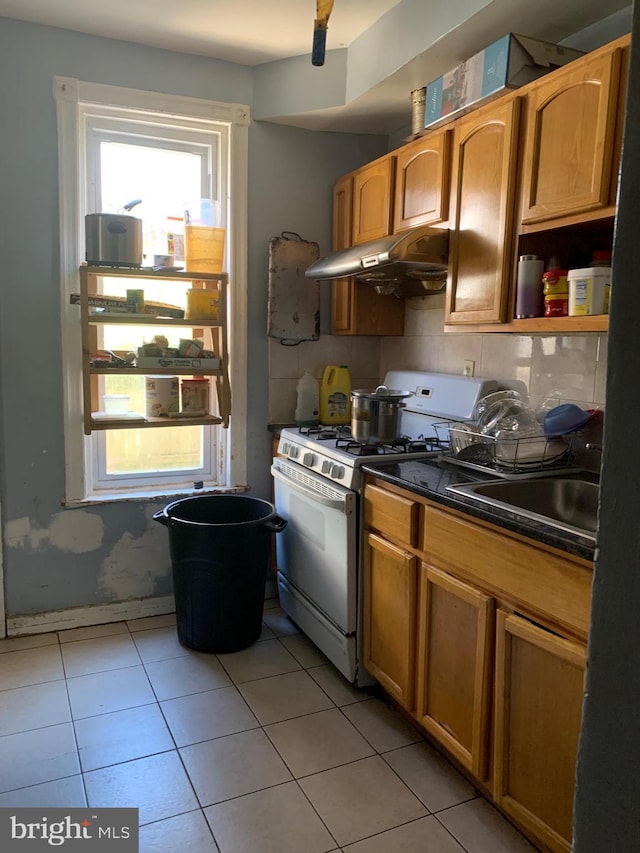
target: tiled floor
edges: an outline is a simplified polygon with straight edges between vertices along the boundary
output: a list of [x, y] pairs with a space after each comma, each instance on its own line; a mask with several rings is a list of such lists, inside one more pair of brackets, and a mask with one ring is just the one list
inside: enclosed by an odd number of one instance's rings
[[353, 689], [271, 600], [267, 602], [261, 640], [246, 651], [217, 656], [188, 651], [177, 642], [174, 617], [166, 616], [0, 641], [0, 806], [139, 807], [141, 853], [209, 853], [320, 853], [337, 850], [362, 853], [531, 853], [534, 848], [392, 709], [370, 692]]

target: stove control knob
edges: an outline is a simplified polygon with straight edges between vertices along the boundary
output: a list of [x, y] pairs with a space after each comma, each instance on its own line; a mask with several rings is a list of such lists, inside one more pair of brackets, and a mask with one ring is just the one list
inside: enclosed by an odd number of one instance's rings
[[333, 464], [331, 468], [330, 476], [334, 479], [339, 480], [344, 476], [345, 470], [343, 466], [337, 464]]
[[295, 459], [298, 457], [299, 453], [299, 448], [294, 445], [290, 445], [286, 451], [289, 458], [291, 459]]
[[322, 462], [321, 471], [321, 473], [326, 475], [330, 475], [331, 470], [333, 466], [333, 463], [327, 460], [326, 460]]
[[306, 452], [303, 457], [303, 464], [308, 467], [312, 467], [315, 463], [315, 455], [310, 452]]

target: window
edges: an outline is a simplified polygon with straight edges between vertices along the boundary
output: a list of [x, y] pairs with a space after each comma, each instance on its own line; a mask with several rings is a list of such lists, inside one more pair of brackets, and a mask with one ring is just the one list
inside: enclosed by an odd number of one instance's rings
[[[158, 495], [192, 490], [197, 480], [207, 488], [232, 488], [246, 482], [243, 446], [246, 433], [245, 325], [246, 309], [246, 194], [248, 110], [242, 106], [179, 98], [56, 78], [54, 85], [58, 109], [60, 182], [63, 356], [65, 372], [66, 502], [136, 495]], [[78, 306], [70, 306], [70, 294], [78, 291], [78, 267], [84, 259], [84, 215], [95, 212], [120, 212], [127, 203], [140, 198], [132, 213], [142, 218], [144, 265], [151, 265], [155, 254], [167, 254], [168, 233], [180, 230], [184, 205], [201, 197], [218, 201], [227, 238], [225, 270], [230, 276], [229, 357], [233, 405], [230, 429], [213, 426], [187, 426], [97, 431], [88, 437], [82, 434], [81, 353]], [[165, 335], [173, 346], [179, 327], [97, 326], [99, 348], [134, 351], [151, 334]], [[126, 374], [100, 376], [100, 394], [128, 394], [131, 410], [145, 412], [145, 377]], [[187, 284], [167, 281], [164, 295], [154, 281], [153, 300], [184, 306]], [[103, 287], [111, 295], [124, 295], [128, 287], [141, 287], [140, 280], [108, 277]]]

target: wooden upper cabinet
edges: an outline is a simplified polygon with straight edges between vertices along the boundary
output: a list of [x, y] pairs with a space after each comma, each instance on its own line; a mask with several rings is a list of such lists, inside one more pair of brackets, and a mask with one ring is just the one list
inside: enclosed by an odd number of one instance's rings
[[460, 120], [454, 131], [450, 228], [449, 279], [447, 285], [446, 323], [498, 323], [505, 322], [513, 264], [515, 190], [517, 181], [517, 149], [521, 98], [514, 96], [507, 96], [498, 102], [477, 110]]
[[353, 217], [352, 246], [387, 236], [392, 233], [392, 206], [393, 200], [395, 156], [387, 155], [355, 171], [353, 175]]
[[450, 168], [451, 131], [446, 129], [431, 133], [399, 149], [396, 153], [394, 217], [393, 233], [415, 226], [446, 221], [448, 217]]
[[562, 638], [518, 616], [497, 611], [495, 710], [494, 714], [494, 797], [499, 806], [556, 853], [570, 853], [572, 836], [572, 812], [575, 770], [583, 700], [586, 647], [579, 643]]
[[618, 158], [619, 136], [616, 125], [618, 114], [623, 46], [601, 50], [578, 60], [531, 85], [527, 94], [526, 137], [523, 156], [524, 168], [522, 202], [522, 224], [532, 224], [604, 208], [615, 203], [616, 179], [614, 172]]
[[[392, 295], [381, 295], [376, 292], [373, 285], [350, 278], [343, 278], [332, 281], [331, 320], [332, 335], [402, 335], [404, 331], [404, 302]], [[360, 203], [366, 206], [357, 214], [369, 224], [369, 215], [365, 211], [373, 211], [379, 220], [384, 219], [380, 208], [371, 200], [378, 182], [375, 176], [361, 184], [356, 179], [370, 168], [366, 167], [353, 174], [349, 174], [337, 180], [334, 186], [332, 244], [334, 251], [349, 248], [353, 243], [353, 224], [355, 220], [354, 189], [357, 183], [360, 187]], [[389, 195], [386, 209], [390, 210], [391, 199]]]

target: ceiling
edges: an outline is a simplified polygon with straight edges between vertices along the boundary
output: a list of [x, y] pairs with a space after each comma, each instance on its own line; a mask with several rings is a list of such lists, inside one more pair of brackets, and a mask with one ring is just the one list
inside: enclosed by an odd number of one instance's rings
[[[311, 52], [317, 0], [276, 0], [270, 3], [259, 0], [123, 0], [109, 3], [103, 0], [0, 0], [0, 16], [8, 17], [118, 39], [216, 58], [250, 66]], [[401, 0], [336, 0], [330, 16], [327, 37], [327, 50], [347, 46]]]
[[[346, 54], [341, 101], [320, 109], [302, 102], [292, 112], [286, 95], [268, 113], [255, 117], [312, 130], [389, 134], [407, 128], [410, 122], [410, 92], [428, 83], [509, 31], [556, 43], [564, 41], [585, 51], [620, 35], [618, 31], [600, 33], [601, 24], [616, 18], [618, 28], [630, 21], [631, 0], [457, 0], [443, 5], [440, 0], [335, 0], [327, 30], [327, 66], [331, 65], [331, 51]], [[311, 67], [310, 57], [317, 0], [197, 0], [118, 0], [109, 4], [102, 0], [0, 0], [0, 17], [7, 17], [256, 67], [256, 75], [268, 75], [280, 61], [300, 63], [287, 74], [299, 75], [298, 87], [317, 92], [323, 85], [319, 69]], [[595, 44], [584, 38], [571, 42], [571, 35], [596, 29]], [[361, 76], [366, 81], [354, 95], [347, 93], [352, 80]], [[374, 51], [362, 46], [375, 45]]]

